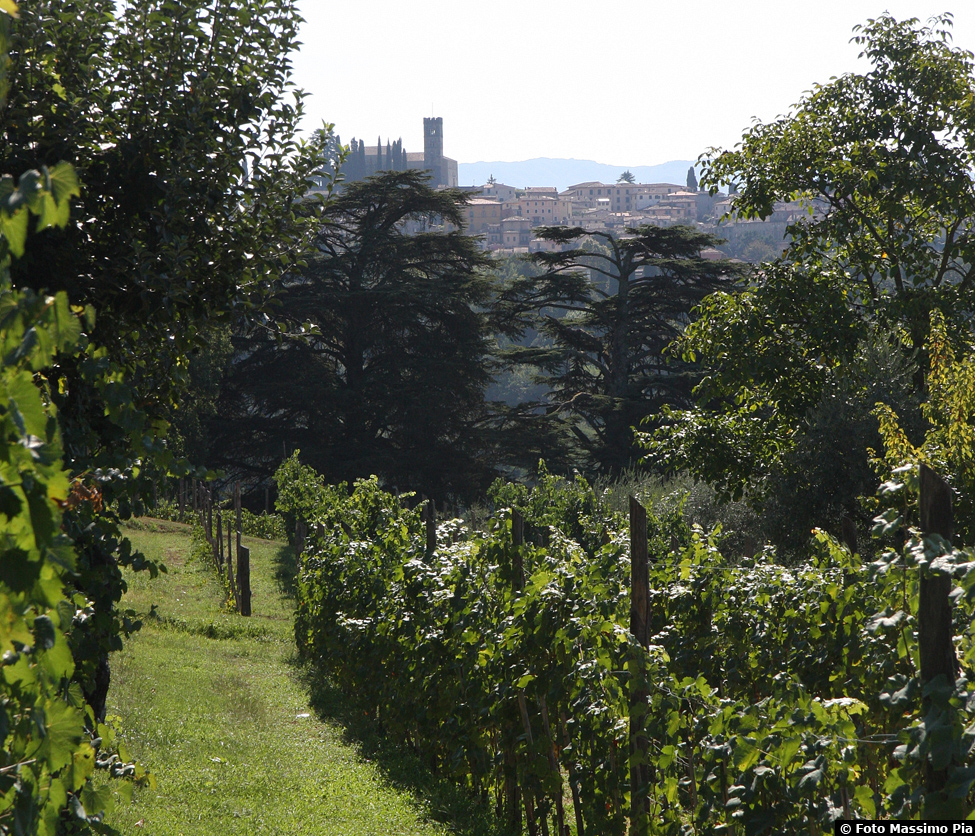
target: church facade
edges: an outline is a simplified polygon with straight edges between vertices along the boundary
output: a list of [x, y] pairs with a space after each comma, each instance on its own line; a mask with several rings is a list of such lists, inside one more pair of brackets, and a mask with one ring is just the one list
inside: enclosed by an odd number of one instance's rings
[[422, 153], [405, 151], [401, 138], [393, 142], [388, 140], [384, 148], [380, 138], [375, 146], [366, 146], [363, 141], [353, 138], [349, 145], [350, 151], [341, 172], [347, 182], [357, 181], [384, 170], [423, 170], [429, 173], [431, 187], [456, 187], [458, 183], [458, 170], [457, 161], [443, 155], [443, 119], [439, 117], [424, 118], [424, 149]]

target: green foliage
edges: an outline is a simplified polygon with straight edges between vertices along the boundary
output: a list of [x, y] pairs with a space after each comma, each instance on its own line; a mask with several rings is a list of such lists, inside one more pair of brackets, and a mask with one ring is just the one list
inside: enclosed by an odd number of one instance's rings
[[484, 456], [485, 389], [489, 380], [489, 308], [495, 283], [484, 269], [488, 261], [471, 236], [430, 225], [433, 218], [456, 229], [464, 226], [465, 193], [431, 189], [420, 171], [392, 171], [346, 186], [324, 209], [313, 258], [280, 284], [281, 318], [309, 325], [302, 340], [279, 340], [262, 328], [234, 337], [237, 356], [221, 397], [221, 467], [234, 468], [241, 456], [238, 438], [249, 438], [249, 466], [269, 475], [280, 460], [283, 445], [302, 448], [307, 461], [334, 480], [352, 480], [376, 472], [389, 484], [409, 484], [435, 497], [473, 493], [488, 480], [493, 463]]
[[[876, 396], [905, 417], [905, 427], [913, 437], [928, 362], [924, 349], [931, 311], [939, 309], [953, 326], [963, 327], [972, 307], [975, 193], [970, 176], [975, 145], [975, 81], [971, 54], [950, 45], [950, 16], [937, 17], [927, 26], [883, 16], [856, 29], [855, 39], [872, 68], [814, 87], [786, 117], [751, 127], [735, 150], [711, 152], [704, 161], [703, 183], [714, 194], [720, 184], [735, 181], [741, 186], [732, 211], [740, 218], [769, 218], [779, 200], [801, 200], [809, 211], [788, 225], [789, 244], [783, 255], [755, 271], [750, 285], [739, 292], [712, 296], [675, 348], [685, 360], [699, 363], [704, 376], [695, 409], [670, 413], [652, 436], [645, 437], [652, 458], [673, 469], [686, 468], [730, 497], [748, 496], [757, 506], [773, 499], [782, 508], [808, 507], [813, 526], [835, 526], [842, 515], [868, 519], [857, 507], [857, 495], [865, 486], [867, 450], [877, 442], [865, 419], [866, 396]], [[884, 343], [897, 350], [869, 381], [867, 357]], [[844, 476], [809, 463], [842, 460], [855, 464]], [[822, 500], [814, 510], [802, 493], [803, 481]], [[914, 363], [914, 378], [906, 388], [902, 373]]]
[[348, 493], [345, 483], [332, 487], [314, 470], [299, 461], [300, 451], [296, 450], [289, 458], [282, 462], [274, 475], [277, 490], [276, 509], [284, 521], [284, 526], [290, 541], [294, 536], [296, 523], [300, 521], [308, 525], [330, 522], [329, 514], [340, 513]]
[[270, 279], [292, 265], [308, 242], [314, 213], [292, 211], [307, 191], [307, 180], [321, 166], [320, 147], [304, 146], [295, 139], [302, 98], [290, 88], [291, 55], [301, 20], [290, 0], [226, 4], [204, 0], [175, 5], [165, 0], [96, 1], [78, 9], [60, 2], [32, 4], [23, 10], [11, 42], [13, 84], [0, 127], [0, 152], [8, 167], [25, 170], [69, 160], [86, 186], [76, 212], [62, 231], [32, 240], [14, 273], [18, 286], [66, 291], [73, 302], [93, 307], [100, 315], [89, 335], [92, 347], [85, 357], [59, 366], [58, 398], [63, 403], [68, 450], [85, 450], [83, 460], [68, 462], [75, 470], [130, 468], [136, 458], [153, 461], [164, 473], [169, 463], [162, 441], [172, 412], [192, 383], [191, 355], [210, 342], [212, 327], [262, 307]]
[[[909, 817], [919, 814], [964, 817], [961, 801], [973, 788], [968, 724], [975, 720], [967, 680], [945, 686], [922, 708], [917, 676], [917, 571], [951, 571], [959, 580], [956, 628], [963, 665], [975, 657], [972, 622], [975, 582], [972, 556], [913, 535], [904, 551], [888, 551], [870, 565], [819, 531], [816, 559], [785, 569], [767, 551], [734, 567], [722, 557], [715, 538], [686, 528], [672, 505], [669, 518], [649, 514], [650, 588], [649, 710], [645, 722], [651, 750], [651, 833], [676, 834], [691, 825], [700, 832], [773, 832], [804, 834], [830, 830], [836, 817]], [[440, 525], [436, 551], [427, 553], [421, 517], [367, 481], [330, 511], [334, 525], [310, 539], [299, 565], [297, 642], [388, 734], [413, 746], [469, 790], [494, 792], [501, 808], [506, 763], [541, 814], [550, 815], [561, 779], [546, 760], [553, 743], [563, 771], [574, 784], [587, 832], [621, 834], [626, 831], [628, 672], [636, 648], [629, 630], [629, 566], [625, 520], [602, 505], [589, 484], [552, 477], [542, 469], [536, 490], [497, 482], [491, 494], [499, 509], [483, 531], [471, 533], [452, 520]], [[950, 764], [947, 796], [924, 795], [922, 775], [927, 763]], [[504, 505], [521, 508], [526, 523], [526, 546], [513, 546], [511, 514]], [[525, 700], [534, 742], [529, 744], [518, 705]], [[520, 555], [525, 580], [522, 588], [515, 569]], [[891, 517], [880, 526], [903, 525]]]
[[[157, 565], [131, 549], [117, 522], [140, 508], [138, 478], [145, 469], [165, 470], [173, 461], [163, 442], [169, 409], [187, 385], [185, 356], [207, 338], [210, 324], [253, 308], [265, 297], [263, 279], [297, 257], [306, 226], [290, 211], [319, 162], [293, 139], [301, 104], [283, 101], [298, 22], [290, 4], [173, 3], [142, 0], [120, 3], [98, 1], [80, 6], [58, 2], [28, 4], [13, 31], [2, 13], [0, 149], [5, 168], [26, 174], [0, 178], [0, 339], [3, 343], [0, 418], [4, 430], [0, 499], [3, 556], [0, 565], [0, 650], [3, 654], [0, 684], [0, 832], [107, 831], [99, 821], [113, 794], [89, 781], [95, 765], [144, 782], [145, 774], [114, 747], [114, 732], [102, 722], [109, 675], [106, 657], [140, 624], [117, 606], [125, 587], [119, 567], [157, 571]], [[27, 236], [31, 214], [45, 234]], [[72, 196], [79, 211], [68, 213]]]
[[[242, 507], [241, 514], [242, 535], [269, 540], [286, 540], [287, 536], [284, 519], [280, 515], [267, 513], [255, 514], [247, 509]], [[147, 515], [156, 519], [177, 522], [181, 519], [178, 503], [172, 501], [160, 502], [147, 510]], [[236, 527], [236, 513], [226, 509], [219, 510], [223, 520], [223, 530], [227, 531], [227, 525], [231, 523]], [[193, 514], [184, 510], [182, 518], [187, 519]]]
[[570, 428], [589, 468], [618, 475], [636, 459], [632, 427], [667, 404], [687, 404], [693, 382], [683, 363], [667, 363], [663, 348], [681, 334], [690, 319], [690, 311], [710, 293], [729, 282], [734, 272], [729, 263], [704, 260], [699, 252], [718, 240], [685, 227], [664, 228], [644, 226], [628, 230], [628, 238], [576, 228], [552, 227], [537, 229], [536, 236], [562, 246], [558, 252], [537, 252], [531, 259], [542, 274], [512, 277], [501, 298], [508, 321], [524, 331], [532, 328], [548, 339], [544, 342], [512, 347], [502, 353], [507, 362], [530, 367], [551, 391], [543, 405], [550, 421], [559, 420]]
[[932, 311], [929, 336], [925, 349], [931, 366], [926, 378], [927, 400], [921, 407], [927, 427], [922, 440], [916, 447], [911, 441], [912, 434], [904, 417], [887, 402], [878, 402], [874, 411], [883, 441], [883, 457], [875, 460], [874, 464], [881, 477], [899, 485], [902, 479], [893, 472], [923, 463], [944, 476], [953, 489], [956, 530], [964, 542], [972, 541], [975, 531], [975, 374], [970, 332], [950, 335], [944, 315], [937, 311]]
[[973, 60], [970, 53], [950, 45], [951, 15], [944, 15], [921, 27], [917, 19], [898, 21], [886, 14], [856, 29], [854, 39], [873, 68], [864, 74], [847, 74], [807, 93], [789, 116], [750, 128], [734, 151], [712, 152], [704, 161], [703, 183], [714, 191], [720, 183], [734, 180], [741, 185], [734, 212], [745, 217], [769, 217], [776, 201], [797, 198], [808, 202], [813, 213], [788, 228], [792, 239], [787, 260], [806, 269], [836, 268], [840, 286], [849, 296], [849, 303], [906, 323], [915, 345], [921, 345], [927, 325], [926, 311], [935, 306], [954, 307], [970, 290], [975, 242], [968, 220], [975, 209], [975, 191], [968, 173], [972, 170], [975, 123]]
[[[309, 243], [317, 203], [304, 200], [309, 180], [323, 166], [326, 137], [306, 145], [295, 138], [302, 102], [288, 80], [300, 19], [291, 0], [226, 4], [213, 0], [174, 4], [166, 0], [98, 0], [78, 6], [58, 1], [25, 6], [10, 39], [9, 100], [0, 120], [0, 154], [9, 168], [36, 171], [20, 190], [4, 179], [0, 194], [10, 207], [39, 182], [52, 194], [36, 207], [42, 226], [57, 220], [59, 228], [30, 238], [13, 270], [14, 284], [40, 295], [63, 293], [90, 312], [81, 350], [61, 356], [49, 372], [51, 400], [58, 405], [67, 469], [83, 482], [84, 499], [64, 511], [63, 528], [76, 546], [78, 562], [71, 581], [93, 607], [93, 614], [71, 634], [77, 678], [97, 718], [101, 716], [109, 680], [108, 655], [136, 625], [117, 606], [125, 587], [119, 567], [158, 569], [129, 546], [118, 521], [140, 511], [149, 480], [189, 468], [164, 441], [174, 410], [181, 419], [176, 451], [190, 453], [196, 415], [207, 412], [206, 391], [190, 359], [208, 348], [219, 328], [242, 316], [257, 316], [268, 296], [269, 280], [292, 266]], [[64, 214], [61, 198], [78, 193], [73, 173], [86, 185], [70, 218]]]
[[[287, 536], [283, 518], [276, 514], [255, 514], [246, 509], [242, 509], [241, 516], [242, 535], [269, 540], [286, 540]], [[224, 531], [230, 520], [230, 511], [221, 511], [224, 517]]]
[[0, 648], [2, 659], [0, 687], [0, 833], [54, 833], [62, 811], [77, 810], [79, 819], [102, 811], [91, 804], [85, 812], [83, 792], [94, 769], [96, 753], [86, 733], [84, 703], [77, 685], [68, 687], [75, 668], [69, 642], [74, 616], [84, 617], [88, 604], [82, 596], [66, 597], [64, 586], [77, 561], [70, 541], [60, 533], [61, 508], [69, 499], [70, 479], [63, 467], [60, 431], [43, 374], [57, 353], [74, 351], [82, 334], [78, 318], [69, 308], [65, 294], [46, 298], [12, 290], [6, 263], [0, 281], [0, 332], [3, 336], [0, 382], [0, 424], [3, 434], [0, 462]]
[[[2, 179], [3, 198], [0, 208], [0, 530], [0, 833], [61, 833], [59, 821], [86, 832], [111, 807], [112, 797], [96, 790], [91, 780], [96, 765], [141, 783], [149, 780], [141, 766], [124, 763], [115, 750], [115, 730], [97, 722], [75, 679], [77, 626], [94, 616], [92, 601], [65, 590], [79, 567], [74, 546], [61, 530], [62, 510], [84, 500], [84, 487], [71, 481], [63, 462], [63, 441], [48, 379], [57, 358], [77, 354], [84, 347], [83, 309], [71, 307], [64, 292], [49, 296], [13, 288], [10, 275], [10, 256], [23, 253], [31, 214], [37, 217], [37, 229], [65, 225], [69, 200], [78, 190], [72, 167], [62, 164], [49, 170], [27, 172], [14, 187], [12, 177]], [[7, 15], [0, 12], [0, 26], [5, 34]]]

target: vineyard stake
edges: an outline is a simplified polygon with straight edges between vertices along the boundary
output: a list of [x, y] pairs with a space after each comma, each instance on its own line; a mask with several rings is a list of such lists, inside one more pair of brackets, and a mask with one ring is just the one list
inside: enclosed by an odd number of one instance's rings
[[[569, 778], [569, 782], [573, 803], [573, 808], [576, 824], [576, 836], [585, 836], [585, 828], [582, 810], [577, 763], [574, 758], [566, 762]], [[561, 732], [564, 750], [574, 751], [570, 746], [570, 739], [568, 734], [566, 712], [562, 711], [560, 716]]]
[[222, 525], [222, 515], [218, 507], [216, 517], [216, 539], [214, 555], [218, 568], [221, 568], [223, 564], [223, 548]]
[[[228, 542], [227, 571], [227, 579], [234, 598], [235, 609], [239, 610], [239, 601], [233, 568], [233, 557]], [[230, 537], [230, 527], [228, 527], [228, 541]]]
[[649, 573], [647, 543], [647, 515], [642, 505], [632, 495], [629, 500], [631, 587], [630, 630], [639, 646], [630, 656], [630, 705], [629, 709], [631, 816], [630, 833], [634, 836], [647, 836], [649, 829], [649, 744], [644, 730], [649, 696], [646, 680], [645, 658], [649, 645]]
[[563, 792], [562, 776], [557, 756], [555, 739], [549, 719], [545, 697], [541, 694], [539, 701], [542, 718], [549, 741], [549, 756], [550, 766], [557, 780], [558, 789], [555, 796], [555, 801], [557, 821], [557, 833], [561, 836], [565, 828], [565, 818], [562, 798]]
[[511, 513], [512, 525], [512, 537], [513, 551], [512, 564], [514, 589], [520, 590], [524, 588], [525, 580], [522, 548], [524, 544], [524, 517], [520, 511], [513, 508]]
[[237, 579], [239, 591], [239, 610], [241, 615], [247, 617], [251, 616], [251, 592], [250, 579], [249, 548], [242, 546], [238, 552], [238, 566]]
[[[531, 758], [534, 756], [534, 741], [527, 709], [526, 699], [523, 690], [518, 691], [518, 704]], [[526, 818], [530, 836], [536, 836], [537, 830], [533, 797], [534, 793], [530, 791], [526, 780], [523, 794], [525, 802]], [[542, 820], [543, 828], [547, 829], [543, 815]]]
[[236, 515], [236, 545], [238, 560], [239, 562], [239, 554], [241, 546], [242, 526], [242, 520], [241, 499], [240, 486], [239, 481], [235, 483], [235, 495], [234, 495]]
[[212, 490], [209, 486], [205, 488], [206, 493], [205, 496], [207, 520], [206, 529], [208, 542], [211, 546], [214, 544], [213, 523], [213, 513]]
[[[506, 733], [504, 745], [504, 786], [506, 810], [510, 831], [521, 833], [521, 801], [523, 793], [519, 791], [517, 772], [517, 758], [513, 740]], [[523, 542], [523, 523], [519, 525], [520, 513], [513, 509], [512, 518], [513, 567], [517, 567], [513, 572], [511, 582], [513, 591], [518, 591], [524, 588], [524, 577], [521, 568], [521, 554], [520, 547]], [[525, 794], [526, 820], [528, 817], [529, 798]]]

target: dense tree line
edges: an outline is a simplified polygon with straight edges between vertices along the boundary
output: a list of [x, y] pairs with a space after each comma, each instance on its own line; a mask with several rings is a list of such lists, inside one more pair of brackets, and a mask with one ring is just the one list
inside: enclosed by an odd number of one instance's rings
[[[258, 317], [266, 303], [265, 283], [306, 250], [316, 218], [305, 192], [322, 163], [323, 143], [307, 146], [295, 137], [302, 109], [289, 80], [300, 19], [291, 0], [226, 4], [209, 0], [133, 0], [79, 3], [40, 1], [0, 4], [0, 157], [4, 174], [0, 215], [0, 308], [3, 342], [0, 420], [5, 434], [0, 472], [0, 610], [0, 640], [5, 672], [0, 688], [0, 833], [106, 832], [98, 819], [113, 795], [90, 781], [96, 765], [119, 775], [130, 768], [112, 754], [112, 733], [103, 723], [109, 676], [108, 656], [138, 624], [117, 607], [125, 588], [122, 567], [157, 572], [156, 565], [131, 549], [119, 522], [142, 509], [149, 476], [188, 472], [194, 463], [176, 460], [165, 439], [175, 409], [191, 395], [190, 359], [207, 347], [212, 330], [242, 315]], [[27, 234], [30, 215], [37, 216], [39, 234]]]
[[[415, 489], [439, 498], [476, 499], [504, 470], [525, 472], [545, 456], [557, 466], [617, 474], [638, 461], [632, 427], [665, 403], [688, 406], [691, 381], [684, 364], [666, 359], [663, 349], [688, 323], [692, 307], [734, 274], [730, 264], [703, 260], [699, 252], [715, 240], [686, 228], [629, 230], [625, 238], [551, 227], [537, 234], [566, 247], [563, 252], [534, 254], [531, 269], [504, 272], [463, 230], [467, 194], [430, 188], [421, 172], [387, 172], [343, 186], [323, 210], [313, 256], [277, 282], [277, 321], [290, 323], [290, 337], [258, 324], [237, 329], [210, 432], [208, 466], [234, 470], [254, 480], [268, 479], [282, 456], [299, 447], [305, 460], [335, 482], [379, 475], [387, 485]], [[485, 394], [493, 378], [527, 366], [545, 397], [516, 403], [492, 403]]]
[[873, 69], [843, 76], [806, 94], [791, 115], [750, 128], [735, 151], [713, 152], [705, 162], [703, 184], [712, 190], [732, 180], [740, 185], [734, 208], [740, 217], [769, 217], [777, 200], [804, 200], [813, 211], [788, 226], [789, 244], [781, 256], [760, 266], [742, 291], [712, 295], [677, 346], [682, 356], [706, 369], [694, 409], [670, 412], [648, 443], [655, 462], [711, 482], [726, 496], [743, 496], [771, 512], [780, 541], [801, 549], [812, 525], [835, 524], [846, 515], [866, 529], [873, 514], [860, 498], [871, 493], [878, 475], [869, 458], [880, 446], [877, 418], [871, 414], [879, 401], [901, 415], [909, 437], [917, 443], [924, 428], [920, 405], [926, 400], [927, 348], [931, 312], [940, 311], [962, 343], [969, 337], [975, 283], [975, 189], [971, 177], [975, 140], [974, 81], [971, 55], [950, 45], [950, 16], [935, 19], [927, 26], [883, 16], [857, 29], [855, 38]]
[[[299, 337], [284, 339], [262, 327], [241, 328], [233, 337], [234, 352], [221, 391], [211, 464], [232, 469], [242, 462], [257, 475], [271, 475], [286, 449], [301, 448], [304, 460], [334, 481], [350, 481], [376, 473], [392, 485], [419, 489], [436, 496], [470, 494], [486, 484], [484, 389], [490, 377], [490, 342], [494, 332], [489, 309], [495, 291], [486, 256], [469, 235], [443, 231], [440, 225], [463, 226], [464, 193], [431, 189], [420, 172], [392, 172], [347, 185], [324, 209], [314, 251], [300, 270], [287, 275], [278, 283], [276, 319], [307, 327]], [[438, 227], [426, 229], [434, 217]]]

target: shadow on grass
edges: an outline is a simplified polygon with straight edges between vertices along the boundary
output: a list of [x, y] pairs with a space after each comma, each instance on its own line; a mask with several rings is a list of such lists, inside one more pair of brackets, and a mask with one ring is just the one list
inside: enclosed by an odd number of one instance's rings
[[[451, 833], [461, 836], [510, 836], [490, 809], [479, 803], [450, 781], [432, 773], [415, 753], [395, 744], [377, 732], [375, 724], [356, 711], [354, 704], [311, 665], [303, 663], [293, 654], [288, 660], [296, 678], [309, 694], [309, 703], [320, 719], [342, 726], [344, 741], [358, 750], [362, 756], [376, 763], [386, 780], [394, 787], [411, 793], [419, 802], [430, 819], [447, 825]], [[274, 577], [282, 593], [294, 600], [297, 590], [297, 559], [291, 547], [283, 544], [274, 555]]]
[[429, 819], [446, 825], [451, 833], [460, 836], [512, 836], [495, 816], [492, 809], [474, 799], [461, 788], [447, 779], [434, 774], [418, 755], [404, 747], [395, 744], [377, 732], [375, 723], [355, 709], [354, 703], [309, 664], [301, 664], [295, 655], [288, 662], [310, 695], [310, 704], [320, 719], [343, 727], [345, 742], [357, 748], [362, 756], [376, 763], [386, 780], [395, 788], [409, 792], [418, 800]]
[[289, 545], [281, 544], [274, 556], [274, 578], [282, 594], [294, 600], [297, 592], [297, 560], [293, 549]]

